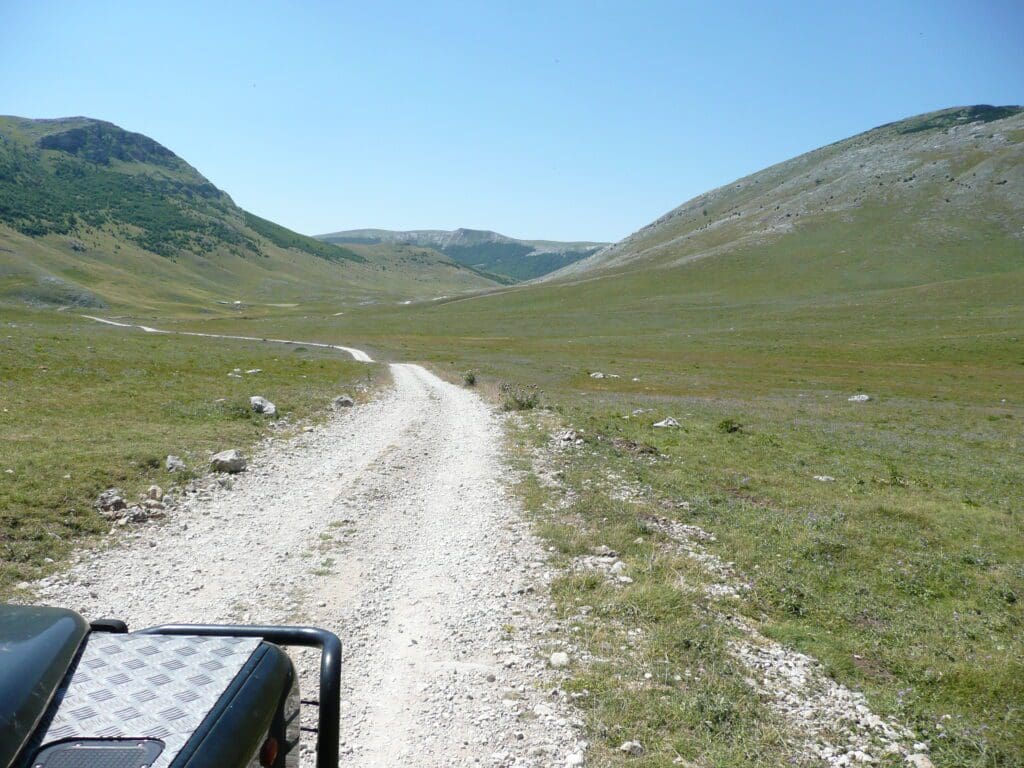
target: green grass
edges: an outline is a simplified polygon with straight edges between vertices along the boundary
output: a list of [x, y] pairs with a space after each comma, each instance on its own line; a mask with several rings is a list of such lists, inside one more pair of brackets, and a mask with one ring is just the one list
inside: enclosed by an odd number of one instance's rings
[[[110, 528], [91, 507], [97, 495], [108, 486], [119, 486], [132, 498], [152, 482], [167, 488], [183, 477], [165, 472], [164, 459], [170, 453], [184, 457], [192, 472], [204, 474], [210, 453], [230, 447], [248, 448], [267, 432], [267, 418], [252, 413], [247, 398], [258, 393], [269, 398], [292, 420], [316, 418], [339, 392], [348, 391], [378, 370], [328, 352], [311, 349], [299, 352], [282, 345], [163, 336], [103, 327], [73, 315], [5, 310], [0, 328], [0, 596], [19, 582], [44, 575], [84, 538]], [[238, 380], [226, 376], [234, 368], [263, 370]]]
[[[502, 381], [520, 390], [536, 385], [541, 408], [552, 408], [558, 424], [540, 419], [536, 408], [517, 418], [542, 425], [544, 433], [564, 425], [579, 429], [587, 442], [565, 454], [558, 468], [578, 502], [560, 510], [547, 489], [525, 480], [521, 493], [563, 562], [602, 543], [621, 551], [635, 580], [628, 588], [611, 587], [593, 576], [567, 576], [555, 585], [554, 597], [581, 644], [598, 659], [591, 665], [576, 665], [573, 689], [587, 713], [598, 764], [671, 765], [677, 756], [699, 765], [789, 765], [795, 738], [752, 692], [724, 649], [728, 631], [710, 619], [698, 594], [703, 575], [641, 526], [640, 517], [654, 512], [701, 526], [718, 537], [713, 549], [753, 585], [735, 609], [759, 623], [762, 632], [817, 657], [838, 681], [863, 690], [880, 714], [906, 721], [930, 742], [936, 765], [998, 767], [1024, 765], [1024, 262], [1021, 261], [1019, 145], [935, 156], [921, 130], [899, 140], [921, 142], [908, 163], [881, 180], [863, 178], [842, 205], [827, 204], [830, 186], [841, 181], [827, 164], [847, 149], [866, 150], [900, 131], [887, 126], [749, 177], [736, 186], [692, 202], [664, 225], [644, 232], [636, 247], [655, 247], [642, 261], [573, 282], [524, 287], [488, 296], [402, 306], [339, 304], [321, 293], [293, 310], [253, 305], [234, 317], [147, 308], [141, 315], [152, 325], [358, 345], [378, 358], [424, 361], [453, 380], [473, 369], [478, 387], [497, 398]], [[817, 193], [821, 208], [806, 208], [793, 228], [777, 235], [748, 237], [756, 217]], [[650, 750], [642, 759], [623, 758], [618, 742], [639, 737]], [[517, 435], [524, 449], [543, 439], [539, 425]], [[673, 415], [683, 426], [677, 430], [652, 430], [651, 422]], [[647, 493], [631, 504], [616, 500], [621, 486]], [[764, 211], [729, 219], [760, 199]], [[846, 399], [864, 391], [874, 399], [860, 405]], [[1020, 130], [1006, 132], [1008, 143], [1023, 141]], [[659, 459], [629, 446], [653, 446]]]
[[[679, 583], [699, 584], [701, 578], [692, 561], [666, 545], [662, 537], [652, 534], [641, 524], [636, 506], [615, 500], [595, 488], [604, 485], [601, 473], [611, 468], [600, 462], [586, 467], [568, 460], [554, 465], [565, 474], [565, 488], [579, 495], [567, 506], [559, 504], [560, 494], [527, 479], [518, 490], [537, 521], [537, 530], [555, 550], [554, 563], [571, 570], [572, 560], [602, 545], [612, 547], [628, 565], [633, 584], [617, 585], [593, 571], [568, 571], [551, 585], [557, 612], [569, 628], [568, 638], [576, 646], [568, 690], [586, 717], [593, 740], [588, 759], [596, 765], [670, 766], [679, 764], [707, 766], [791, 765], [793, 734], [744, 682], [749, 673], [731, 656], [726, 645], [733, 632], [709, 617], [705, 604]], [[514, 435], [519, 447], [533, 449], [544, 444], [548, 432], [532, 420]], [[626, 757], [617, 749], [624, 741], [638, 740], [646, 750], [641, 758]], [[528, 468], [530, 463], [520, 451], [519, 467]], [[579, 663], [580, 655], [591, 661]]]
[[[779, 240], [671, 268], [654, 268], [419, 307], [371, 307], [337, 318], [314, 314], [181, 324], [211, 329], [287, 328], [292, 336], [364, 346], [383, 356], [424, 361], [452, 377], [471, 367], [483, 392], [496, 392], [498, 382], [540, 386], [543, 402], [586, 436], [593, 451], [564, 469], [585, 497], [572, 514], [547, 520], [542, 533], [567, 553], [608, 541], [605, 518], [646, 512], [621, 510], [611, 491], [593, 492], [610, 475], [649, 489], [653, 497], [693, 504], [687, 519], [717, 535], [716, 551], [755, 584], [739, 609], [761, 622], [763, 632], [819, 658], [836, 679], [864, 691], [877, 712], [906, 721], [931, 743], [937, 766], [1020, 766], [1024, 752], [1024, 654], [1021, 426], [1024, 414], [1024, 273], [1018, 241], [967, 222], [957, 239], [906, 238], [881, 207], [865, 206], [855, 215], [821, 219]], [[648, 734], [667, 732], [663, 722], [681, 722], [674, 736], [648, 736], [657, 746], [650, 765], [724, 746], [691, 728], [682, 709], [669, 716], [627, 694], [619, 679], [632, 671], [614, 666], [581, 671], [581, 686], [608, 692], [592, 701], [592, 727], [613, 763], [615, 739], [652, 721]], [[770, 716], [728, 684], [725, 671], [706, 693], [675, 692], [681, 708], [719, 691], [747, 713], [742, 721], [755, 730], [743, 743], [765, 764], [778, 764], [785, 753]], [[657, 461], [613, 448], [613, 438], [655, 446], [666, 458]], [[557, 598], [568, 612], [594, 584], [571, 582]], [[680, 419], [681, 430], [653, 430], [649, 424], [665, 415]], [[674, 632], [691, 632], [695, 619], [683, 603]], [[675, 659], [678, 652], [653, 644], [644, 651]], [[868, 404], [847, 402], [858, 391], [873, 396]], [[722, 752], [714, 758], [725, 764], [740, 757]], [[668, 620], [644, 614], [654, 628]], [[620, 377], [592, 379], [594, 370]]]
[[[674, 516], [715, 533], [717, 554], [733, 562], [753, 587], [740, 609], [754, 620], [766, 616], [765, 633], [818, 657], [837, 680], [867, 692], [875, 708], [910, 724], [931, 744], [939, 765], [1018, 765], [1024, 744], [1024, 614], [1020, 600], [1024, 587], [1024, 545], [1019, 468], [1020, 412], [972, 413], [949, 406], [925, 412], [904, 402], [856, 404], [815, 398], [754, 404], [697, 399], [671, 402], [632, 398], [617, 407], [567, 406], [564, 416], [588, 438], [588, 450], [573, 454], [563, 471], [578, 488], [606, 487], [584, 506], [579, 518], [595, 526], [612, 508], [608, 474], [652, 491], [652, 501], [634, 512]], [[654, 461], [614, 447], [614, 440], [652, 444], [663, 457]], [[654, 430], [650, 423], [669, 414], [684, 422], [680, 430]], [[723, 418], [743, 421], [742, 432], [722, 431]], [[659, 501], [689, 501], [690, 511], [674, 511]], [[653, 411], [632, 417], [633, 406], [653, 407]], [[835, 482], [817, 482], [814, 475], [833, 475]]]

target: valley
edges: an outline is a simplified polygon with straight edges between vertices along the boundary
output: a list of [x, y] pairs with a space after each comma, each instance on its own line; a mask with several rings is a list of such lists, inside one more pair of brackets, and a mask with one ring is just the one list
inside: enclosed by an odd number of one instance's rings
[[[652, 766], [851, 765], [966, 766], [1019, 766], [1024, 742], [1024, 602], [1024, 477], [1021, 473], [1024, 362], [1024, 110], [981, 106], [944, 110], [878, 127], [702, 194], [608, 248], [589, 242], [551, 273], [509, 266], [502, 249], [456, 254], [450, 246], [476, 231], [390, 233], [369, 229], [309, 239], [243, 212], [175, 156], [103, 129], [79, 145], [51, 127], [14, 124], [0, 159], [48, 185], [80, 172], [91, 187], [116, 183], [128, 164], [143, 162], [154, 184], [186, 184], [175, 211], [190, 221], [144, 228], [114, 207], [42, 217], [8, 204], [1, 219], [0, 458], [4, 589], [21, 597], [38, 589], [94, 613], [123, 607], [135, 621], [154, 621], [172, 600], [124, 603], [120, 588], [177, 547], [220, 547], [211, 531], [243, 511], [253, 542], [283, 519], [300, 543], [272, 550], [277, 563], [297, 560], [309, 583], [290, 583], [290, 609], [273, 612], [249, 596], [277, 566], [216, 579], [183, 603], [203, 618], [307, 620], [354, 629], [352, 764], [384, 764], [423, 751], [416, 764], [443, 765], [444, 737], [465, 758], [511, 765], [587, 764]], [[90, 504], [104, 488], [119, 483], [128, 495], [181, 482], [210, 487], [164, 523], [111, 530]], [[232, 491], [206, 474], [207, 456], [230, 445], [264, 456]], [[67, 556], [102, 541], [125, 550], [125, 569], [86, 559], [65, 579]], [[284, 421], [259, 418], [246, 403], [256, 393], [276, 401]], [[195, 472], [180, 480], [161, 468], [165, 454], [187, 454]], [[369, 692], [382, 685], [405, 708], [380, 715]], [[472, 721], [470, 695], [494, 709], [492, 725]], [[328, 407], [342, 391], [356, 396], [351, 414]], [[502, 568], [516, 574], [516, 589], [498, 595]], [[363, 350], [376, 364], [347, 359], [343, 349]], [[171, 333], [104, 326], [84, 316]], [[389, 748], [383, 734], [397, 722], [403, 735]], [[431, 719], [452, 700], [451, 718]]]
[[594, 255], [610, 244], [606, 243], [523, 240], [508, 237], [495, 232], [465, 229], [451, 231], [435, 230], [409, 231], [403, 232], [371, 229], [338, 232], [317, 236], [322, 241], [342, 245], [367, 244], [400, 244], [431, 248], [447, 255], [466, 266], [478, 269], [505, 282], [511, 283], [541, 277]]

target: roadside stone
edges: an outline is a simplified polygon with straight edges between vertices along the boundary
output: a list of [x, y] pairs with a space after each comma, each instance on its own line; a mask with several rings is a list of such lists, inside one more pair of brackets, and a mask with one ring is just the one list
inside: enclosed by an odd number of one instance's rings
[[907, 755], [906, 762], [914, 768], [934, 768], [934, 764], [927, 755], [920, 753]]
[[340, 395], [334, 399], [333, 404], [335, 408], [350, 407], [354, 406], [355, 402], [354, 402], [353, 398], [347, 395]]
[[270, 416], [276, 415], [277, 411], [276, 405], [262, 396], [252, 396], [250, 399], [250, 405], [253, 411], [259, 414]]
[[211, 460], [211, 469], [216, 472], [221, 472], [234, 474], [245, 471], [247, 467], [247, 461], [240, 451], [232, 449], [215, 454]]
[[167, 455], [165, 462], [166, 470], [173, 473], [174, 472], [183, 471], [187, 469], [185, 462], [180, 457], [173, 455]]
[[590, 378], [595, 379], [602, 379], [606, 378], [606, 374], [602, 372], [593, 372], [590, 374]]
[[145, 495], [147, 499], [154, 500], [159, 500], [163, 498], [164, 494], [163, 489], [158, 485], [153, 484], [148, 488]]
[[559, 669], [567, 667], [569, 663], [569, 657], [567, 653], [563, 652], [555, 652], [550, 655], [549, 662], [550, 666], [555, 669]]
[[667, 418], [653, 424], [653, 427], [658, 428], [678, 428], [680, 425], [678, 421], [671, 417]]
[[147, 506], [133, 506], [126, 510], [124, 517], [118, 522], [122, 525], [124, 522], [137, 523], [141, 523], [146, 522], [154, 518], [162, 517], [164, 512], [161, 504], [159, 508], [151, 508]]
[[634, 741], [628, 741], [619, 746], [619, 751], [635, 757], [638, 757], [644, 754], [644, 747], [640, 742]]
[[848, 397], [848, 402], [867, 402], [872, 400], [871, 396], [866, 394], [857, 394], [852, 396]]
[[567, 768], [571, 768], [585, 765], [585, 760], [584, 755], [580, 752], [573, 752], [566, 756], [565, 763], [564, 763]]
[[127, 505], [122, 496], [123, 493], [120, 488], [115, 487], [111, 487], [100, 494], [95, 503], [95, 507], [102, 512], [115, 512], [125, 509]]

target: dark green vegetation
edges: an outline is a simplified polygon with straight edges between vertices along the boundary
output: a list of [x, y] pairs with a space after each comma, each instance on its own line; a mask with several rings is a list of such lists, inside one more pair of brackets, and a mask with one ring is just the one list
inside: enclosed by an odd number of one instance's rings
[[978, 105], [969, 107], [949, 110], [906, 121], [899, 126], [900, 133], [912, 133], [939, 128], [943, 129], [965, 124], [976, 123], [985, 123], [1004, 119], [1015, 115], [1021, 112], [1021, 108], [1012, 106], [996, 107], [988, 105]]
[[590, 242], [564, 242], [516, 239], [489, 231], [462, 229], [452, 231], [432, 230], [402, 232], [383, 230], [366, 229], [332, 233], [318, 236], [326, 242], [344, 244], [406, 243], [432, 248], [450, 257], [459, 263], [478, 270], [504, 283], [512, 283], [531, 279], [548, 274], [591, 255], [607, 244]]
[[[571, 265], [561, 281], [416, 307], [367, 307], [341, 317], [281, 315], [182, 324], [210, 329], [287, 327], [291, 336], [348, 343], [455, 372], [473, 368], [485, 392], [500, 381], [543, 389], [543, 400], [586, 436], [587, 449], [566, 459], [566, 482], [585, 494], [568, 517], [548, 520], [547, 536], [567, 553], [600, 543], [622, 549], [652, 596], [607, 594], [595, 585], [569, 583], [559, 599], [564, 611], [588, 604], [612, 617], [642, 616], [644, 629], [660, 639], [644, 645], [649, 672], [656, 657], [694, 661], [688, 651], [667, 644], [681, 634], [719, 660], [713, 626], [675, 593], [662, 559], [646, 565], [651, 550], [627, 547], [636, 519], [651, 508], [614, 501], [615, 482], [647, 488], [659, 514], [699, 525], [718, 536], [713, 548], [755, 586], [736, 609], [759, 622], [763, 632], [818, 657], [837, 680], [864, 690], [877, 712], [906, 721], [931, 743], [936, 765], [1009, 766], [1024, 764], [1024, 524], [1024, 113], [986, 121], [990, 111], [953, 110], [875, 129], [730, 184], [681, 206], [600, 256]], [[579, 685], [592, 691], [593, 731], [605, 748], [647, 724], [653, 753], [634, 764], [670, 765], [673, 748], [686, 757], [708, 746], [687, 707], [705, 706], [720, 714], [704, 719], [749, 728], [750, 761], [772, 764], [780, 754], [760, 729], [767, 724], [727, 667], [714, 665], [685, 691], [627, 685], [627, 667], [581, 671]], [[649, 425], [664, 415], [679, 419], [681, 430], [657, 431]], [[652, 446], [664, 457], [653, 461], [631, 446]], [[865, 404], [846, 400], [860, 391], [873, 397]], [[579, 543], [566, 542], [566, 526], [579, 532]], [[620, 378], [591, 379], [596, 370]]]
[[[352, 362], [332, 352], [265, 344], [163, 336], [102, 326], [72, 315], [4, 309], [0, 332], [0, 595], [10, 592], [12, 585], [47, 573], [82, 537], [107, 531], [110, 526], [91, 506], [103, 489], [116, 484], [131, 498], [154, 482], [165, 488], [192, 475], [169, 475], [164, 468], [167, 454], [180, 455], [197, 475], [206, 472], [209, 453], [233, 447], [247, 448], [266, 433], [268, 420], [251, 412], [247, 398], [260, 393], [276, 403], [281, 414], [293, 420], [316, 417], [339, 392], [353, 390], [353, 383], [366, 383], [377, 368]], [[226, 375], [235, 368], [263, 371], [237, 380]]]
[[[125, 238], [147, 251], [171, 258], [184, 250], [200, 257], [226, 245], [238, 255], [264, 256], [258, 239], [230, 219], [238, 210], [230, 199], [175, 155], [147, 137], [99, 121], [45, 121], [54, 132], [44, 134], [33, 144], [26, 140], [25, 122], [5, 117], [0, 156], [0, 221], [25, 235], [73, 234], [107, 226], [121, 227]], [[304, 249], [325, 259], [352, 258], [355, 254], [294, 233], [246, 213], [245, 224], [278, 246]], [[39, 127], [39, 122], [30, 122], [28, 128]]]
[[0, 299], [39, 304], [213, 309], [218, 301], [265, 303], [309, 300], [345, 302], [373, 298], [428, 298], [442, 291], [453, 292], [496, 285], [492, 280], [439, 254], [412, 261], [396, 249], [356, 249], [329, 244], [294, 232], [245, 211], [180, 158], [150, 138], [86, 117], [42, 121], [0, 116]]
[[245, 213], [246, 224], [252, 229], [280, 248], [294, 248], [307, 251], [327, 260], [347, 259], [362, 262], [367, 261], [364, 257], [348, 249], [300, 235], [272, 222], [249, 213]]

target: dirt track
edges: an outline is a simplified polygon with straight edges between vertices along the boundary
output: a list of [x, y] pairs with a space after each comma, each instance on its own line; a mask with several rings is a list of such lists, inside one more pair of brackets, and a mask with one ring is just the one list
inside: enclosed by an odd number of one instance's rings
[[[114, 615], [137, 627], [167, 622], [313, 623], [334, 630], [344, 641], [341, 765], [359, 766], [534, 765], [562, 764], [580, 746], [568, 707], [543, 660], [556, 643], [542, 584], [550, 575], [512, 497], [505, 491], [498, 419], [475, 394], [445, 382], [417, 365], [392, 364], [393, 387], [373, 402], [335, 413], [327, 423], [294, 439], [269, 442], [228, 490], [215, 483], [183, 499], [165, 523], [142, 526], [110, 551], [87, 557], [67, 573], [39, 585], [42, 600], [77, 609], [89, 618]], [[312, 659], [302, 656], [302, 665], [310, 672]], [[304, 677], [307, 691], [315, 677]]]

